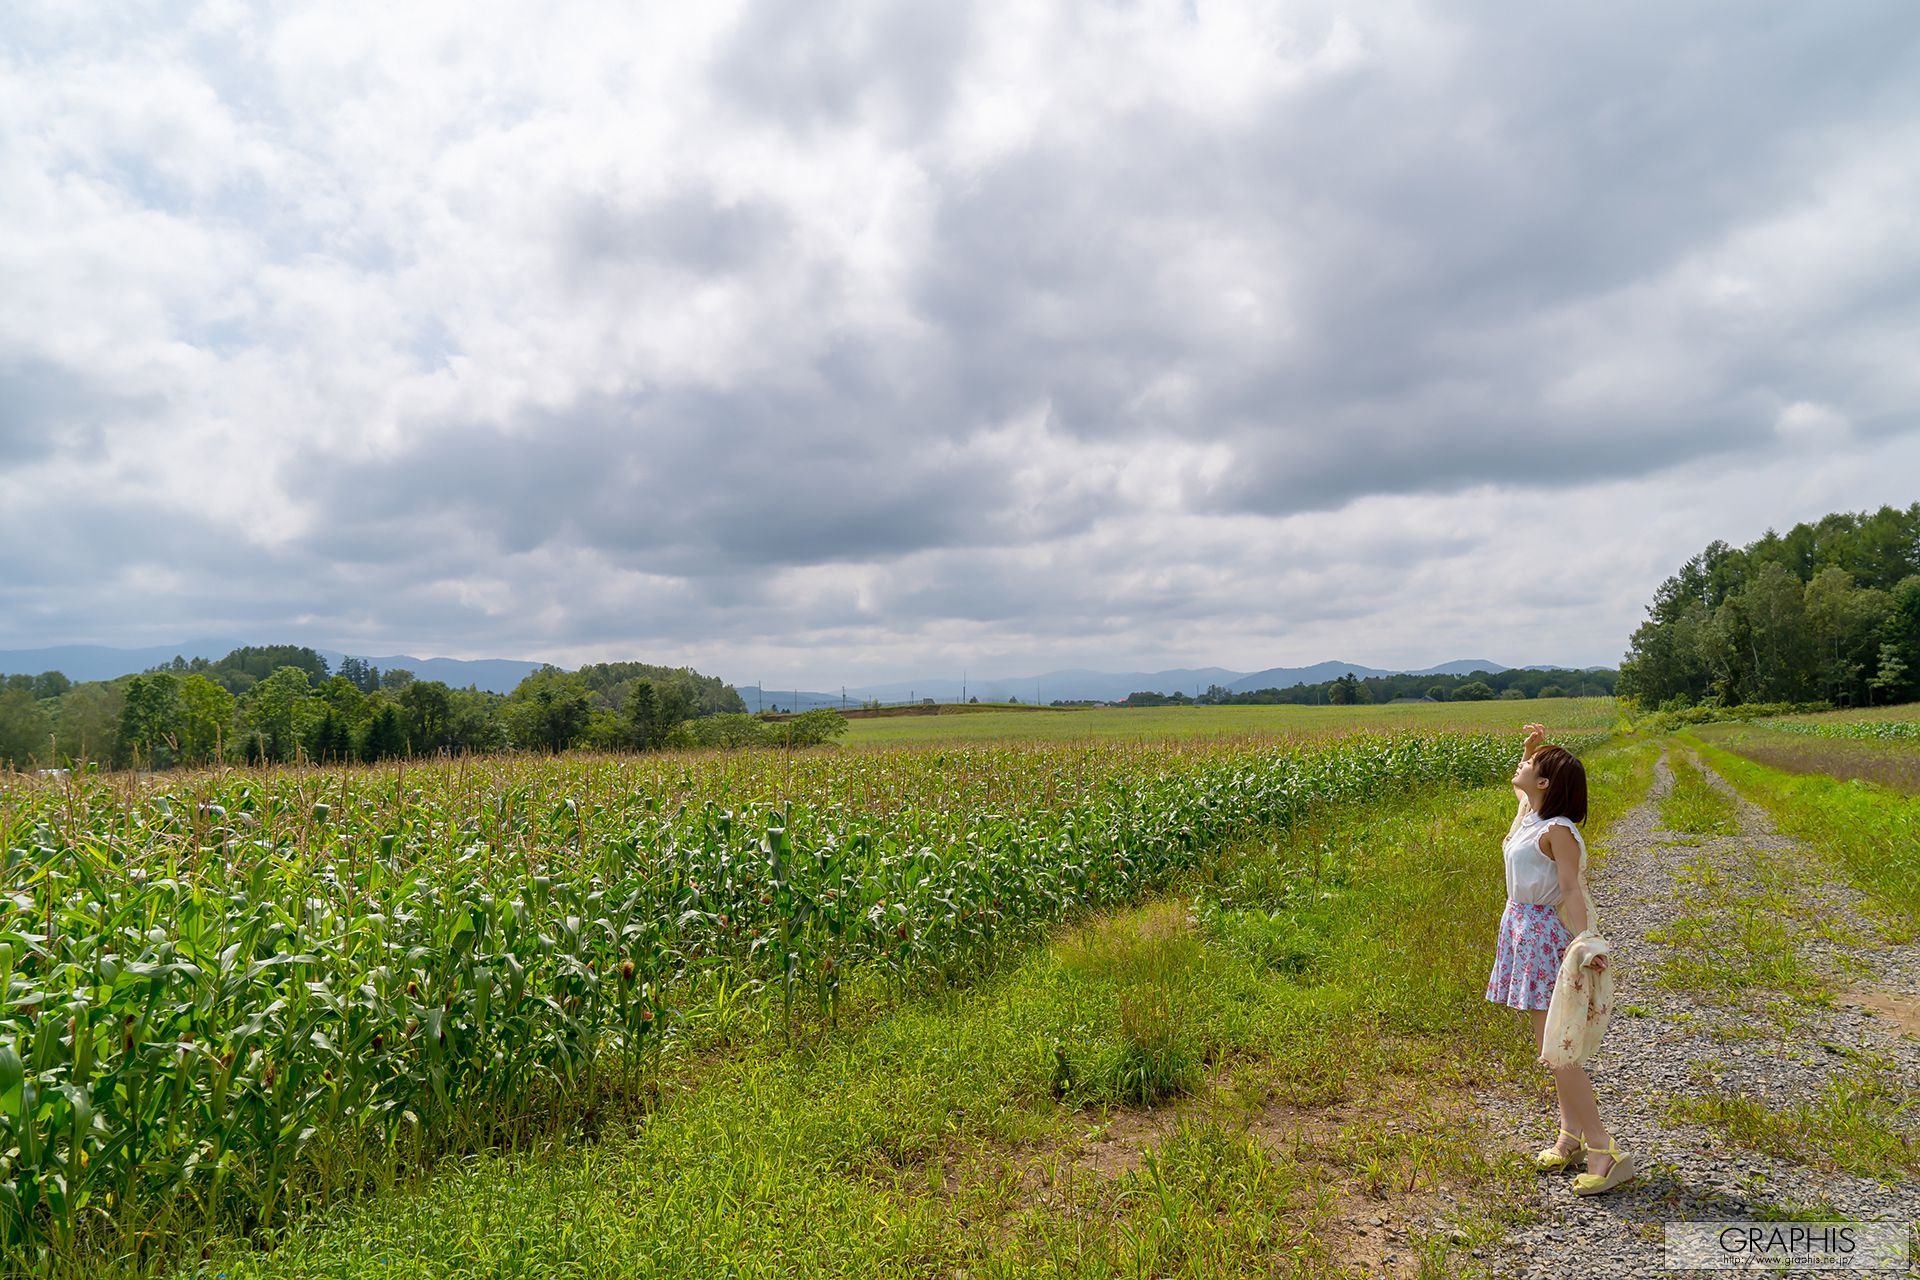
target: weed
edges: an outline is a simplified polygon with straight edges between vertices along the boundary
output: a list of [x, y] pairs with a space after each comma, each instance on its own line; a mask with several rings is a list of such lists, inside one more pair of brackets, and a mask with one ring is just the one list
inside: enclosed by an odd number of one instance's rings
[[1717, 1128], [1739, 1145], [1804, 1164], [1830, 1166], [1861, 1176], [1890, 1179], [1920, 1172], [1920, 1130], [1914, 1123], [1911, 1098], [1895, 1074], [1873, 1063], [1846, 1075], [1831, 1077], [1818, 1097], [1778, 1112], [1752, 1096], [1714, 1091], [1696, 1097], [1671, 1099], [1666, 1108], [1669, 1120], [1700, 1122]]

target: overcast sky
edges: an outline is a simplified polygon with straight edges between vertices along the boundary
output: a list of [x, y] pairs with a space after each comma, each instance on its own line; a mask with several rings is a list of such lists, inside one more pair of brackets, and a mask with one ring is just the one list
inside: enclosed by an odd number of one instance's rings
[[1659, 580], [1713, 537], [1738, 543], [1826, 511], [1920, 501], [1920, 18], [1912, 3], [1690, 5], [1050, 3], [569, 3], [83, 4], [9, 0], [0, 61], [0, 647], [282, 637], [373, 653], [686, 662], [739, 682], [828, 687], [913, 675], [1349, 662], [1417, 667], [1450, 659], [1614, 664]]

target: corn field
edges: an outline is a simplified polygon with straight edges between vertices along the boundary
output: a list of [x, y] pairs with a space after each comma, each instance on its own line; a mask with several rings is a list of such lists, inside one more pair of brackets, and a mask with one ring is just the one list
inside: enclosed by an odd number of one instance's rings
[[694, 1002], [720, 992], [829, 1016], [852, 981], [913, 985], [959, 980], [1066, 917], [1147, 894], [1224, 839], [1408, 788], [1497, 783], [1516, 760], [1512, 736], [1411, 734], [1302, 744], [1197, 744], [543, 760], [502, 758], [357, 770], [232, 771], [140, 784], [126, 778], [0, 779], [0, 993], [0, 1252], [30, 1270], [91, 1252], [140, 1266], [182, 1229], [250, 1229], [283, 1222], [379, 1168], [408, 1167], [443, 1151], [512, 1143], [547, 1112], [631, 1095]]
[[1796, 720], [1775, 718], [1750, 722], [1757, 728], [1831, 739], [1876, 742], [1920, 743], [1920, 720], [1863, 719], [1859, 720]]

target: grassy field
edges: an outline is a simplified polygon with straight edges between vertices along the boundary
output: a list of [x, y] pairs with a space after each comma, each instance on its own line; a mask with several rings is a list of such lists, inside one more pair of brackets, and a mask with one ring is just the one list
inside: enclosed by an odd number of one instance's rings
[[1920, 798], [1898, 788], [1879, 785], [1848, 775], [1834, 776], [1801, 757], [1791, 762], [1801, 768], [1776, 767], [1761, 754], [1751, 740], [1700, 733], [1695, 738], [1707, 759], [1735, 788], [1765, 809], [1782, 830], [1827, 850], [1848, 879], [1885, 913], [1881, 928], [1888, 942], [1907, 943], [1920, 933], [1920, 829]]
[[[1362, 806], [1329, 809], [1284, 831], [1225, 842], [1184, 870], [1152, 901], [1083, 919], [974, 983], [895, 998], [874, 993], [850, 1003], [838, 1029], [791, 1047], [768, 1022], [743, 1019], [731, 1044], [671, 1073], [647, 1120], [606, 1125], [592, 1144], [569, 1141], [447, 1165], [428, 1182], [349, 1205], [263, 1251], [233, 1241], [183, 1273], [199, 1277], [516, 1276], [1359, 1276], [1395, 1249], [1405, 1272], [1437, 1277], [1473, 1269], [1472, 1251], [1497, 1237], [1535, 1175], [1518, 1156], [1487, 1152], [1464, 1100], [1474, 1086], [1532, 1078], [1531, 1048], [1516, 1018], [1481, 998], [1502, 892], [1497, 860], [1487, 856], [1513, 809], [1504, 785], [1410, 787]], [[1641, 744], [1593, 755], [1595, 852], [1603, 857], [1607, 823], [1644, 791], [1654, 748]], [[1412, 1229], [1397, 1243], [1369, 1225], [1446, 1207], [1460, 1234]]]
[[[418, 1181], [450, 1157], [578, 1143], [659, 1105], [677, 1074], [735, 1060], [741, 1028], [780, 1077], [879, 1012], [989, 979], [1064, 922], [1154, 896], [1216, 861], [1237, 840], [1285, 835], [1324, 818], [1497, 783], [1514, 763], [1515, 735], [1440, 733], [1403, 726], [1398, 734], [1288, 740], [1261, 738], [683, 756], [483, 760], [339, 770], [226, 771], [137, 781], [114, 777], [0, 783], [6, 895], [0, 901], [0, 1245], [13, 1262], [54, 1274], [148, 1273], [190, 1241], [273, 1237], [327, 1206]], [[1186, 1088], [1216, 1053], [1150, 1039], [1167, 1012], [1151, 1001], [1116, 1004], [1123, 1040], [1081, 1043], [1073, 1020], [1056, 1029], [1069, 1094], [1089, 1106]], [[1271, 930], [1225, 894], [1226, 942]]]
[[1698, 739], [1786, 773], [1823, 774], [1843, 780], [1852, 779], [1879, 784], [1910, 795], [1920, 794], [1920, 703], [1883, 708], [1855, 709], [1809, 715], [1703, 725], [1690, 731]]
[[1411, 729], [1439, 732], [1509, 731], [1535, 719], [1549, 722], [1557, 732], [1605, 731], [1614, 728], [1619, 717], [1612, 698], [1505, 700], [1386, 706], [1227, 706], [984, 711], [951, 707], [930, 715], [905, 715], [853, 720], [842, 742], [857, 747], [1031, 741], [1074, 742], [1108, 740], [1319, 738], [1363, 731], [1382, 732]]

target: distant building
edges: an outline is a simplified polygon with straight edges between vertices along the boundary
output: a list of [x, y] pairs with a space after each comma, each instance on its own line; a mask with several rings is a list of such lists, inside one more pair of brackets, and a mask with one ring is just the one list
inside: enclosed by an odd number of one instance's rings
[[1437, 702], [1433, 698], [1426, 696], [1418, 697], [1402, 697], [1393, 699], [1384, 705], [1398, 705], [1432, 703]]

